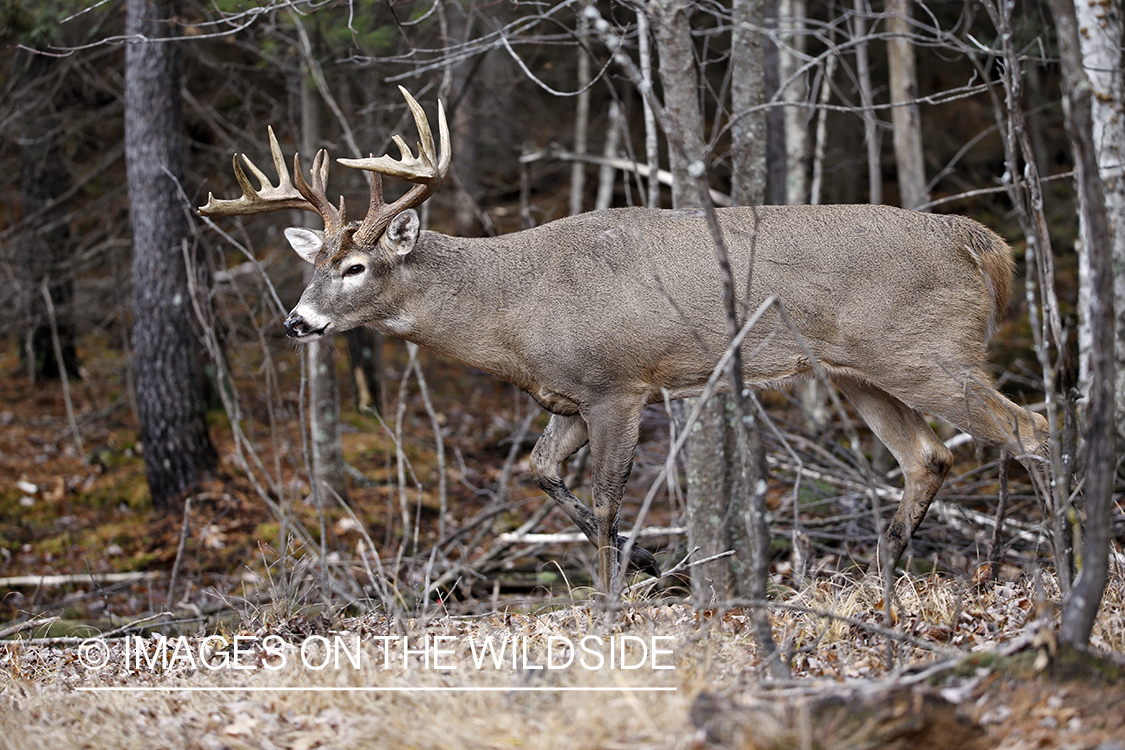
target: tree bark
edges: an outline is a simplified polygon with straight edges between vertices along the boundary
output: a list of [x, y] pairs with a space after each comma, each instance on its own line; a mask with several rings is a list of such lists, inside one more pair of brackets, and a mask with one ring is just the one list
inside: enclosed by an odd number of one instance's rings
[[[322, 500], [319, 494], [327, 489], [346, 498], [346, 470], [340, 432], [340, 393], [336, 370], [336, 350], [332, 341], [312, 341], [304, 347], [307, 366], [308, 392], [308, 426], [310, 438], [313, 496]], [[321, 142], [321, 104], [319, 95], [312, 84], [303, 60], [301, 68], [302, 151], [308, 160], [303, 163], [309, 165]], [[304, 212], [301, 216], [310, 228], [319, 228], [311, 223], [319, 220]], [[308, 266], [306, 281], [311, 278], [311, 266]]]
[[179, 51], [175, 44], [148, 40], [174, 36], [178, 27], [169, 21], [179, 13], [175, 3], [156, 0], [127, 0], [126, 30], [125, 115], [126, 161], [133, 245], [133, 346], [138, 419], [148, 481], [155, 509], [167, 510], [213, 471], [217, 458], [208, 433], [202, 396], [198, 343], [193, 333], [183, 249], [187, 236], [187, 219], [179, 198], [178, 183], [183, 174], [181, 71]]
[[766, 102], [765, 77], [765, 37], [753, 29], [765, 27], [765, 0], [735, 0], [732, 8], [731, 95], [732, 122], [731, 127], [732, 195], [734, 204], [758, 206], [765, 202], [767, 178], [767, 122], [766, 111], [760, 107]]
[[[653, 0], [649, 7], [655, 12], [651, 20], [656, 39], [665, 109], [682, 142], [678, 145], [669, 138], [670, 170], [673, 176], [672, 208], [700, 207], [701, 200], [692, 171], [703, 169], [707, 155], [701, 136], [703, 122], [699, 99], [699, 86], [686, 3], [681, 0]], [[732, 516], [731, 497], [736, 490], [732, 485], [739, 473], [731, 466], [733, 440], [729, 416], [730, 404], [726, 396], [715, 396], [706, 403], [686, 445], [685, 454], [688, 542], [699, 558], [705, 558], [731, 549], [730, 530], [736, 517]], [[693, 596], [699, 607], [730, 599], [737, 593], [729, 562], [724, 559], [693, 567], [691, 573]], [[693, 408], [695, 399], [684, 400], [685, 413]]]
[[[765, 448], [756, 414], [750, 400], [723, 396], [729, 404], [726, 416], [728, 424], [723, 431], [730, 442], [727, 458], [731, 468], [729, 503], [731, 517], [729, 542], [737, 554], [729, 561], [735, 593], [742, 598], [765, 600], [767, 593], [770, 547], [766, 490], [768, 473]], [[767, 112], [760, 107], [766, 102], [765, 77], [765, 38], [753, 29], [765, 27], [765, 0], [735, 0], [732, 10], [732, 64], [731, 109], [736, 121], [732, 128], [732, 198], [735, 205], [759, 206], [765, 201], [767, 181]], [[752, 279], [735, 279], [736, 284], [754, 283]]]
[[[1121, 0], [1107, 0], [1097, 3], [1075, 3], [1083, 66], [1091, 88], [1091, 113], [1094, 148], [1102, 182], [1109, 225], [1113, 266], [1125, 269], [1125, 176], [1122, 172], [1125, 156], [1125, 79], [1122, 56], [1123, 22]], [[1115, 316], [1115, 413], [1116, 431], [1119, 438], [1125, 437], [1125, 273], [1114, 276]], [[1080, 285], [1080, 389], [1085, 394], [1089, 391], [1091, 334], [1090, 327], [1090, 290], [1088, 241], [1084, 241], [1083, 251], [1079, 253]], [[1083, 235], [1087, 228], [1083, 222]]]
[[1063, 73], [1064, 109], [1067, 130], [1074, 150], [1084, 237], [1089, 260], [1091, 345], [1090, 350], [1090, 384], [1087, 432], [1086, 501], [1086, 538], [1078, 575], [1064, 600], [1059, 635], [1064, 643], [1081, 647], [1088, 642], [1107, 580], [1109, 541], [1113, 507], [1112, 492], [1116, 461], [1114, 441], [1114, 289], [1109, 218], [1098, 166], [1091, 109], [1093, 93], [1083, 65], [1074, 0], [1050, 0], [1058, 32], [1060, 59]]
[[919, 107], [913, 101], [917, 99], [917, 80], [914, 51], [911, 40], [909, 20], [911, 16], [910, 0], [887, 0], [888, 58], [892, 109], [893, 139], [897, 165], [901, 207], [915, 208], [927, 202], [926, 186]]
[[862, 40], [867, 34], [866, 21], [870, 8], [866, 0], [854, 0], [855, 19], [853, 29], [857, 42], [855, 48], [856, 74], [858, 81], [864, 128], [864, 136], [868, 168], [869, 204], [883, 204], [880, 148], [878, 129], [878, 118], [873, 107], [874, 102], [867, 42]]
[[[590, 114], [590, 92], [587, 87], [591, 77], [589, 56], [586, 49], [589, 35], [589, 20], [579, 5], [575, 7], [579, 7], [576, 33], [579, 43], [577, 54], [577, 87], [580, 92], [576, 98], [575, 130], [574, 135], [574, 153], [579, 156], [586, 156], [588, 149], [588, 134]], [[584, 160], [576, 159], [571, 165], [571, 181], [569, 201], [569, 214], [573, 216], [582, 213], [584, 206], [586, 175]]]
[[656, 40], [659, 62], [659, 73], [664, 92], [664, 106], [669, 118], [678, 130], [679, 143], [675, 143], [670, 134], [668, 146], [670, 169], [673, 176], [672, 195], [673, 208], [700, 207], [700, 197], [691, 173], [693, 169], [706, 169], [707, 148], [702, 139], [703, 119], [699, 97], [699, 83], [688, 15], [689, 3], [684, 0], [653, 0], [650, 4], [651, 23]]
[[[657, 176], [659, 163], [658, 154], [658, 130], [652, 105], [647, 96], [642, 94], [641, 98], [645, 131], [645, 154], [650, 176], [648, 180], [645, 201], [647, 207], [654, 208], [659, 206], [659, 183]], [[650, 24], [647, 16], [648, 11], [641, 7], [637, 11], [638, 54], [640, 72], [645, 86], [651, 92], [653, 87], [651, 46], [650, 41]]]
[[784, 46], [778, 51], [779, 85], [783, 87], [782, 99], [786, 104], [783, 110], [783, 136], [786, 157], [784, 191], [784, 202], [792, 206], [807, 203], [809, 195], [809, 181], [808, 170], [810, 150], [808, 128], [809, 111], [805, 103], [807, 92], [807, 77], [797, 73], [803, 62], [802, 57], [806, 47], [805, 25], [806, 9], [806, 0], [780, 0], [778, 8], [778, 31]]

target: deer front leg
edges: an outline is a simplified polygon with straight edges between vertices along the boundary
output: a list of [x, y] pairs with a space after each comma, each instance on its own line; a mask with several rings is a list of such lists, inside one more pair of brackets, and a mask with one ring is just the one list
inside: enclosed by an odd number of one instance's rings
[[592, 467], [592, 491], [596, 526], [601, 588], [606, 593], [617, 592], [619, 579], [618, 550], [620, 539], [617, 534], [621, 499], [631, 470], [639, 434], [639, 422], [642, 405], [641, 400], [624, 398], [603, 403], [587, 409], [583, 414], [588, 425]]
[[[580, 416], [564, 416], [556, 414], [552, 416], [546, 428], [533, 449], [530, 464], [531, 473], [538, 486], [561, 507], [571, 520], [594, 545], [599, 545], [598, 525], [593, 511], [573, 495], [562, 479], [559, 470], [560, 463], [588, 442], [588, 432], [586, 423]], [[631, 550], [630, 563], [633, 567], [656, 577], [660, 575], [659, 565], [651, 552], [635, 545]], [[617, 548], [622, 548], [626, 541], [624, 537], [617, 537]]]

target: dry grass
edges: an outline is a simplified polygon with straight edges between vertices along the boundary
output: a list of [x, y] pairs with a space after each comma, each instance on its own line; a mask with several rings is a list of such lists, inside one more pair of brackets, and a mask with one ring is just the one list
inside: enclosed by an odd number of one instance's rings
[[[512, 748], [698, 747], [705, 737], [702, 718], [713, 695], [734, 706], [770, 691], [763, 686], [746, 613], [739, 609], [701, 613], [685, 605], [638, 602], [618, 615], [612, 630], [603, 629], [603, 618], [585, 604], [531, 614], [502, 612], [480, 617], [393, 621], [375, 614], [287, 637], [284, 667], [274, 672], [263, 665], [280, 663], [278, 654], [253, 654], [247, 670], [188, 668], [182, 658], [164, 671], [126, 663], [118, 640], [106, 668], [94, 672], [81, 665], [75, 646], [9, 645], [0, 654], [0, 747], [24, 748], [363, 748]], [[774, 632], [791, 660], [797, 690], [821, 689], [824, 684], [867, 685], [939, 656], [993, 650], [1020, 635], [1037, 612], [1052, 612], [1051, 601], [1038, 601], [1030, 579], [972, 587], [939, 577], [903, 577], [896, 581], [890, 637], [877, 629], [884, 625], [881, 587], [868, 580], [825, 579], [817, 581], [773, 610]], [[533, 669], [547, 664], [549, 644], [559, 665], [563, 638], [576, 645], [582, 637], [631, 636], [625, 658], [641, 662], [640, 642], [670, 650], [636, 669], [584, 669], [576, 661], [567, 669]], [[356, 639], [363, 646], [360, 669], [303, 667], [297, 648], [315, 634]], [[1109, 589], [1095, 633], [1094, 646], [1121, 651], [1125, 596], [1119, 575]], [[473, 650], [489, 639], [514, 639], [520, 646], [515, 665], [475, 667]], [[426, 642], [442, 647], [441, 664], [455, 669], [435, 669], [424, 652], [402, 656], [402, 639], [419, 651]], [[170, 692], [84, 692], [79, 687], [172, 687]], [[404, 688], [488, 688], [461, 692], [395, 692]], [[780, 743], [792, 727], [770, 735], [763, 726], [754, 747], [771, 735]], [[1048, 597], [1054, 596], [1053, 580], [1044, 573], [1041, 585]], [[189, 692], [186, 688], [235, 688], [229, 692]], [[265, 637], [270, 629], [247, 630], [239, 635]], [[261, 688], [319, 688], [268, 692]], [[642, 692], [653, 687], [675, 688], [669, 692]], [[147, 639], [148, 654], [155, 653], [155, 639]], [[199, 638], [189, 644], [199, 654]]]

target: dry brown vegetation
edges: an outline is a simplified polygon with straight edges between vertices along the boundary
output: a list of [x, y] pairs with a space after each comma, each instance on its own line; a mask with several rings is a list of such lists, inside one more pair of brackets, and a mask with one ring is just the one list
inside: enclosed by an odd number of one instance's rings
[[[284, 494], [263, 499], [242, 469], [222, 411], [212, 416], [225, 470], [194, 499], [181, 552], [182, 517], [155, 517], [148, 505], [120, 359], [86, 356], [88, 374], [73, 390], [89, 455], [78, 455], [70, 441], [58, 383], [31, 385], [17, 373], [4, 378], [11, 399], [3, 409], [3, 576], [70, 574], [63, 586], [10, 586], [3, 596], [4, 621], [63, 618], [22, 632], [0, 650], [0, 747], [511, 747], [1092, 747], [1125, 740], [1120, 667], [1055, 652], [1051, 631], [1060, 596], [1041, 555], [1034, 503], [1014, 475], [1014, 508], [996, 581], [977, 570], [987, 546], [996, 484], [995, 465], [962, 447], [956, 477], [915, 544], [916, 564], [898, 579], [888, 608], [882, 586], [857, 574], [850, 561], [866, 562], [875, 524], [847, 455], [803, 430], [782, 398], [771, 404], [788, 453], [776, 446], [771, 498], [778, 541], [771, 614], [775, 635], [792, 668], [792, 680], [769, 680], [761, 671], [746, 609], [694, 609], [676, 580], [636, 586], [611, 626], [589, 599], [590, 563], [585, 545], [499, 543], [500, 533], [526, 524], [543, 502], [527, 481], [523, 432], [537, 426], [521, 395], [438, 360], [422, 360], [450, 458], [444, 538], [434, 472], [437, 467], [426, 405], [415, 385], [404, 392], [401, 440], [410, 478], [405, 502], [418, 524], [418, 547], [403, 545], [400, 490], [391, 436], [372, 415], [348, 415], [347, 457], [370, 481], [352, 485], [347, 505], [319, 510], [304, 500], [298, 436], [291, 421], [266, 432], [270, 407], [292, 421], [298, 381], [285, 369], [271, 407], [244, 381], [247, 439], [279, 473]], [[660, 637], [667, 669], [543, 669], [551, 637], [576, 643], [586, 636]], [[1115, 569], [1091, 644], [1099, 654], [1125, 654], [1125, 577]], [[360, 668], [300, 668], [299, 647], [336, 634], [358, 636], [364, 654]], [[668, 429], [659, 410], [652, 410], [633, 481], [631, 515], [663, 463]], [[490, 636], [527, 645], [527, 662], [477, 669], [471, 651]], [[239, 639], [270, 637], [286, 656], [284, 669], [266, 669], [280, 657], [250, 648], [249, 670], [213, 669]], [[384, 656], [405, 637], [414, 649], [440, 636], [448, 639], [447, 669], [426, 668], [424, 654]], [[79, 658], [82, 639], [98, 634], [110, 645], [106, 667], [91, 671]], [[98, 583], [82, 574], [133, 571], [155, 575], [140, 582]], [[675, 525], [681, 507], [672, 494], [645, 523]], [[688, 554], [674, 535], [657, 539], [668, 565]], [[417, 600], [425, 583], [453, 572], [439, 599]], [[128, 661], [123, 650], [138, 637], [151, 663]], [[391, 349], [391, 379], [400, 380], [410, 360]], [[92, 692], [95, 687], [160, 688], [145, 692]], [[568, 531], [549, 515], [535, 530]], [[0, 369], [15, 372], [16, 353], [9, 350]], [[794, 455], [804, 460], [800, 482], [789, 463]], [[893, 500], [893, 476], [878, 488]], [[166, 595], [178, 556], [174, 596]], [[322, 537], [329, 565], [318, 565]], [[284, 524], [295, 530], [283, 548]]]
[[[3, 655], [0, 747], [314, 748], [319, 747], [955, 747], [1109, 747], [1125, 738], [1121, 666], [1054, 652], [1048, 626], [1031, 624], [1037, 611], [1050, 611], [1027, 580], [966, 590], [944, 580], [904, 576], [897, 582], [894, 633], [884, 636], [874, 596], [862, 582], [819, 583], [773, 610], [774, 633], [787, 652], [796, 652], [793, 681], [763, 682], [743, 611], [700, 612], [684, 604], [634, 603], [619, 614], [612, 629], [603, 630], [601, 616], [585, 604], [526, 613], [503, 611], [480, 616], [389, 619], [379, 614], [330, 622], [297, 617], [277, 622], [266, 608], [207, 649], [191, 638], [192, 647], [216, 664], [236, 636], [284, 636], [283, 657], [249, 649], [245, 670], [187, 666], [183, 653], [166, 670], [128, 663], [122, 638], [109, 638], [111, 655], [104, 670], [84, 668], [76, 646], [10, 645]], [[550, 637], [574, 643], [585, 636], [634, 636], [626, 655], [638, 669], [541, 668], [564, 663], [557, 649], [551, 662], [546, 651]], [[362, 650], [360, 667], [316, 668], [324, 652], [310, 648], [307, 667], [297, 653], [315, 635], [357, 638]], [[1123, 593], [1119, 577], [1104, 605], [1096, 636], [1104, 646], [1120, 648]], [[472, 651], [490, 637], [525, 643], [515, 664], [477, 666]], [[669, 654], [646, 660], [638, 647], [656, 635]], [[445, 637], [439, 670], [423, 644]], [[158, 638], [143, 639], [147, 658], [158, 660]], [[137, 688], [134, 692], [89, 692], [90, 688]], [[402, 657], [404, 637], [415, 653]]]

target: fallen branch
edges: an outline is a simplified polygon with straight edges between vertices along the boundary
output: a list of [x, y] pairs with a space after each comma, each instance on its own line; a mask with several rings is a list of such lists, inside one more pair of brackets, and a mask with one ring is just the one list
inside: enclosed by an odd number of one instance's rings
[[[574, 543], [588, 542], [587, 537], [581, 533], [575, 532], [545, 533], [529, 533], [507, 532], [498, 535], [498, 541], [510, 544], [523, 543], [535, 544]], [[638, 538], [643, 538], [686, 534], [686, 528], [681, 526], [673, 526], [671, 527], [650, 527], [639, 530], [636, 534]]]
[[135, 582], [155, 579], [159, 577], [158, 573], [154, 571], [144, 572], [106, 573], [89, 573], [69, 575], [35, 575], [0, 578], [0, 587], [57, 586], [70, 584]]

